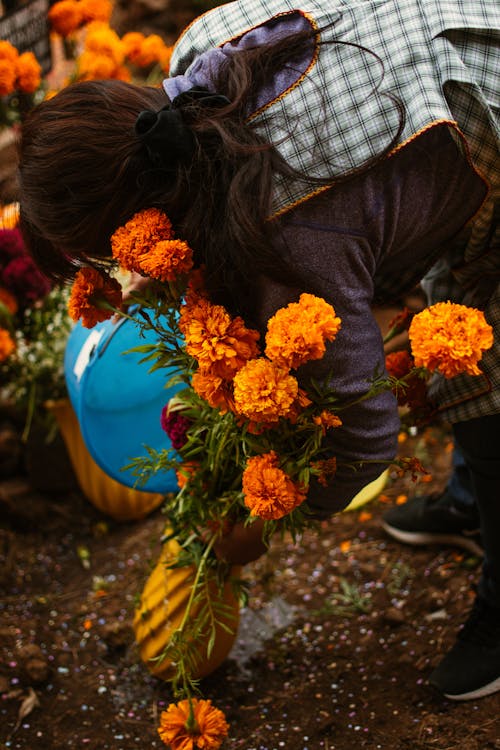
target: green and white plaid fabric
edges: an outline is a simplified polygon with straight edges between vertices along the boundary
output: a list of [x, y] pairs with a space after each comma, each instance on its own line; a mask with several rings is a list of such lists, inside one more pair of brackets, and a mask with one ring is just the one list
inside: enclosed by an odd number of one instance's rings
[[[335, 23], [321, 34], [322, 42], [339, 41], [343, 44], [326, 44], [321, 47], [317, 60], [300, 83], [257, 114], [264, 134], [294, 167], [313, 176], [335, 175], [360, 165], [383, 150], [397, 130], [399, 119], [397, 109], [387, 94], [397, 96], [406, 108], [406, 124], [400, 140], [402, 144], [435, 121], [454, 121], [466, 137], [474, 164], [484, 173], [499, 172], [500, 108], [498, 81], [500, 66], [500, 3], [496, 0], [359, 0], [355, 1], [315, 0], [240, 0], [216, 8], [197, 19], [178, 40], [171, 62], [171, 75], [189, 73], [189, 64], [201, 53], [234, 38], [278, 15], [300, 10], [319, 28]], [[274, 207], [278, 213], [300, 200], [312, 189], [303, 182], [277, 182]], [[361, 45], [374, 53], [365, 52], [345, 43]]]
[[[497, 331], [497, 344], [483, 359], [485, 378], [458, 377], [439, 385], [439, 399], [449, 420], [460, 421], [500, 410], [499, 365], [500, 312], [498, 286], [490, 282], [500, 275], [500, 253], [498, 231], [498, 210], [500, 186], [500, 0], [299, 0], [239, 0], [216, 8], [197, 19], [179, 39], [172, 58], [170, 75], [189, 74], [189, 66], [201, 53], [235, 38], [279, 15], [299, 11], [321, 30], [321, 41], [341, 43], [321, 45], [316, 59], [300, 82], [257, 113], [254, 118], [264, 135], [293, 167], [312, 176], [335, 177], [382, 152], [398, 129], [399, 115], [391, 96], [395, 96], [405, 105], [406, 123], [400, 138], [401, 147], [431, 125], [446, 121], [458, 136], [473, 165], [491, 187], [489, 195], [472, 226], [466, 243], [461, 246], [459, 261], [443, 258], [442, 271], [429, 286], [431, 298], [480, 303]], [[273, 211], [277, 216], [311, 196], [313, 188], [300, 180], [278, 177], [275, 185]], [[396, 279], [386, 275], [378, 292], [393, 296], [406, 285], [399, 273]], [[490, 281], [487, 299], [474, 299], [474, 292], [480, 288], [486, 274]]]

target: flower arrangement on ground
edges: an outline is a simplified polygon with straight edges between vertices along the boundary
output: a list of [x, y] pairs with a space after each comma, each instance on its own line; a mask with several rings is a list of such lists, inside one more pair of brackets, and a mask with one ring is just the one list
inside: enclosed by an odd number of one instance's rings
[[[223, 599], [206, 595], [215, 580], [221, 589], [228, 584], [229, 566], [213, 552], [224, 533], [237, 523], [251, 524], [260, 521], [266, 542], [278, 530], [296, 537], [317, 522], [309, 515], [305, 501], [313, 478], [327, 486], [335, 476], [338, 459], [325, 449], [324, 436], [342, 424], [342, 413], [346, 408], [327, 383], [312, 382], [306, 390], [299, 385], [296, 372], [307, 362], [322, 359], [327, 345], [333, 344], [342, 323], [331, 304], [307, 292], [269, 319], [263, 339], [239, 317], [232, 317], [222, 306], [213, 303], [204, 290], [202, 269], [194, 268], [191, 248], [176, 236], [168, 217], [158, 209], [143, 210], [115, 232], [110, 242], [115, 261], [124, 269], [149, 277], [150, 285], [133, 299], [139, 307], [134, 317], [138, 325], [157, 332], [157, 344], [137, 347], [154, 368], [168, 367], [173, 374], [168, 384], [181, 384], [181, 388], [159, 416], [172, 446], [137, 458], [132, 463], [139, 482], [155, 472], [177, 469], [179, 492], [164, 503], [167, 526], [165, 540], [175, 540], [179, 552], [169, 564], [173, 567], [191, 566], [194, 572], [191, 591], [182, 620], [157, 660], [168, 663], [175, 697], [182, 699], [162, 713], [159, 735], [172, 749], [218, 748], [229, 730], [222, 713], [200, 697], [197, 679], [201, 642], [205, 645], [201, 658], [209, 659], [219, 625], [229, 628]], [[436, 309], [441, 314], [417, 315], [411, 321], [410, 340], [416, 342], [413, 356], [393, 368], [393, 374], [375, 373], [362, 399], [388, 389], [406, 396], [436, 368], [446, 375], [460, 371], [474, 372], [483, 351], [493, 344], [491, 329], [479, 312], [455, 306]], [[99, 320], [120, 311], [121, 295], [115, 280], [94, 268], [81, 268], [76, 278], [69, 305], [72, 317], [90, 327]], [[409, 471], [414, 479], [423, 468], [415, 457], [396, 460], [399, 471]], [[450, 337], [437, 335], [459, 316], [464, 325]], [[455, 338], [466, 330], [471, 346], [456, 344]], [[244, 596], [244, 583], [233, 579], [232, 586]], [[205, 595], [205, 606], [194, 616], [196, 602]], [[432, 351], [424, 342], [433, 341]]]
[[0, 229], [0, 389], [3, 404], [11, 404], [25, 419], [25, 437], [33, 420], [45, 420], [47, 416], [43, 403], [48, 399], [63, 397], [66, 393], [63, 364], [66, 341], [72, 325], [67, 308], [69, 293], [66, 288], [51, 287], [46, 278], [40, 274], [26, 250], [19, 230], [14, 226], [12, 229]]

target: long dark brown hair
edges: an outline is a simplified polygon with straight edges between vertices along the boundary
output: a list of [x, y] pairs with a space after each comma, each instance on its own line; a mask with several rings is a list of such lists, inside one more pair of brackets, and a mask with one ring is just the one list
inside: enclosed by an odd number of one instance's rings
[[[293, 64], [310, 50], [318, 32], [301, 32], [279, 42], [239, 52], [227, 58], [214, 83], [214, 88], [230, 100], [226, 106], [210, 109], [191, 101], [181, 112], [195, 136], [195, 155], [188, 167], [180, 162], [173, 172], [154, 168], [145, 157], [143, 144], [134, 127], [139, 112], [145, 109], [159, 110], [168, 102], [164, 90], [116, 81], [94, 81], [72, 84], [33, 110], [24, 123], [20, 147], [20, 185], [21, 227], [28, 247], [40, 269], [54, 280], [71, 278], [81, 263], [110, 259], [110, 236], [139, 210], [155, 206], [166, 211], [179, 235], [193, 246], [197, 262], [205, 264], [208, 289], [214, 298], [236, 311], [245, 313], [257, 276], [263, 274], [285, 283], [300, 283], [284, 254], [276, 250], [275, 221], [269, 221], [274, 174], [299, 176], [257, 132], [249, 118], [255, 93], [280, 70]], [[395, 146], [404, 121], [400, 108], [401, 126], [382, 154], [361, 167], [367, 170]], [[299, 177], [313, 183], [305, 174]], [[354, 172], [342, 177], [347, 180]]]

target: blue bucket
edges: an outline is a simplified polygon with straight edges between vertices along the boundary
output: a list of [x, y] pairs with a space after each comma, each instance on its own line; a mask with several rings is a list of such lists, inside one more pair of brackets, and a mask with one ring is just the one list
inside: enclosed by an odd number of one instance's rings
[[157, 336], [154, 331], [142, 331], [133, 320], [122, 318], [116, 322], [111, 319], [98, 324], [93, 329], [86, 329], [78, 322], [70, 334], [66, 346], [64, 366], [68, 394], [79, 421], [83, 439], [91, 456], [104, 472], [127, 487], [158, 493], [175, 492], [178, 488], [174, 470], [154, 474], [144, 484], [140, 484], [130, 469], [123, 469], [132, 459], [147, 455], [147, 446], [157, 450], [171, 448], [171, 442], [161, 426], [160, 418], [162, 409], [176, 392], [182, 388], [182, 384], [167, 388], [165, 384], [173, 374], [172, 370], [161, 368], [150, 372], [151, 362], [140, 362], [144, 355], [129, 350], [140, 345], [157, 343]]

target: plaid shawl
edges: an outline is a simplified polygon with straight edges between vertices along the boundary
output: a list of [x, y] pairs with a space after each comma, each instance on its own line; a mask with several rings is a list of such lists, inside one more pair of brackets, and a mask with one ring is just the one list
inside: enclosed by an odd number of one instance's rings
[[[448, 123], [473, 165], [490, 186], [489, 195], [461, 243], [457, 257], [456, 248], [446, 248], [437, 267], [425, 282], [431, 303], [443, 298], [483, 307], [489, 321], [497, 331], [495, 345], [482, 359], [482, 377], [459, 376], [445, 383], [440, 377], [434, 388], [446, 417], [455, 422], [496, 412], [500, 409], [500, 308], [499, 304], [500, 244], [498, 221], [500, 182], [500, 95], [499, 91], [500, 51], [500, 6], [497, 0], [301, 0], [299, 6], [290, 0], [238, 0], [211, 10], [192, 23], [177, 42], [171, 62], [171, 75], [189, 75], [189, 67], [203, 52], [235, 39], [277, 16], [298, 12], [321, 30], [321, 41], [338, 44], [319, 44], [310, 67], [295, 83], [252, 116], [265, 138], [273, 143], [291, 166], [312, 176], [329, 177], [359, 167], [385, 149], [398, 129], [399, 115], [392, 96], [404, 104], [406, 120], [397, 148], [401, 148], [435, 123]], [[318, 192], [305, 182], [278, 176], [275, 182], [273, 216], [279, 216]], [[390, 297], [406, 280], [387, 275], [376, 292]]]

